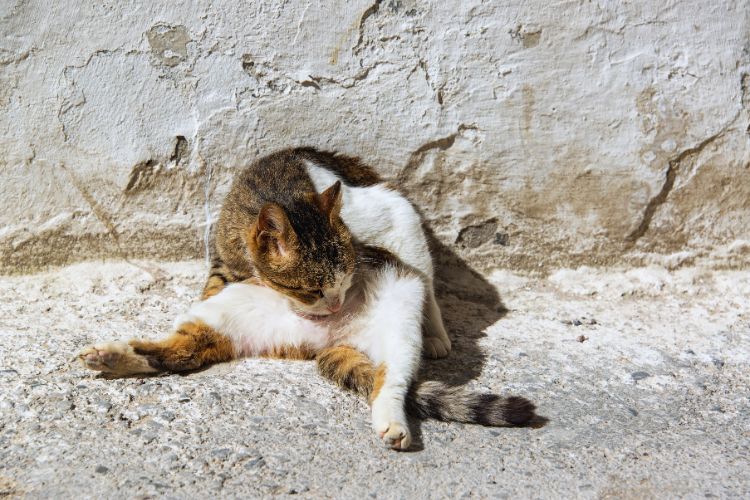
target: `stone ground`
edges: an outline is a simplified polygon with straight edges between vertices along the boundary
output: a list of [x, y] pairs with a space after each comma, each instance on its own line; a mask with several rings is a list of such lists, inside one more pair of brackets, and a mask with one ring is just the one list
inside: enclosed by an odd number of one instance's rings
[[671, 271], [656, 267], [627, 270], [561, 270], [545, 278], [530, 278], [498, 270], [476, 287], [441, 278], [440, 294], [456, 351], [447, 360], [427, 363], [425, 375], [531, 398], [549, 422], [538, 428], [488, 428], [430, 421], [417, 424], [418, 449], [402, 454], [381, 448], [369, 427], [367, 405], [318, 378], [311, 363], [248, 359], [185, 376], [105, 380], [70, 361], [84, 345], [106, 339], [161, 335], [197, 293], [204, 275], [203, 263], [104, 262], [79, 264], [43, 274], [0, 278], [0, 497], [176, 497], [297, 495], [307, 497], [451, 498], [456, 497], [748, 497], [750, 493], [750, 271], [723, 271], [688, 268]]

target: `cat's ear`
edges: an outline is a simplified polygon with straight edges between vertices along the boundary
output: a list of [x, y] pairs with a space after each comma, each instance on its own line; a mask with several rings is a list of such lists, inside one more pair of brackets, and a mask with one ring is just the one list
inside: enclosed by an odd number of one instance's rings
[[342, 203], [341, 181], [336, 181], [333, 185], [328, 188], [319, 195], [320, 206], [323, 213], [328, 215], [330, 221], [334, 221], [340, 214]]
[[296, 235], [283, 208], [275, 203], [267, 203], [260, 210], [256, 224], [251, 234], [257, 249], [261, 251], [269, 251], [281, 258], [286, 257], [291, 250], [296, 239]]

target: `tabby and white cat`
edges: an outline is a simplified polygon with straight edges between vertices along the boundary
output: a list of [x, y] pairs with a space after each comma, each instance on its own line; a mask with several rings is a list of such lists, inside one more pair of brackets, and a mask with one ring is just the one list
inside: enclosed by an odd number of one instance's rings
[[405, 450], [412, 442], [405, 414], [489, 425], [521, 425], [534, 418], [534, 406], [524, 398], [473, 393], [434, 382], [415, 381], [423, 348], [429, 357], [446, 357], [451, 347], [434, 295], [432, 262], [419, 215], [404, 197], [380, 181], [374, 171], [355, 158], [300, 147], [261, 158], [237, 177], [224, 203], [216, 232], [214, 263], [201, 300], [175, 322], [175, 333], [161, 341], [111, 342], [86, 348], [78, 355], [86, 367], [117, 376], [187, 370], [244, 356], [264, 356], [317, 360], [320, 373], [342, 386], [366, 396], [371, 404], [373, 428], [388, 447]]

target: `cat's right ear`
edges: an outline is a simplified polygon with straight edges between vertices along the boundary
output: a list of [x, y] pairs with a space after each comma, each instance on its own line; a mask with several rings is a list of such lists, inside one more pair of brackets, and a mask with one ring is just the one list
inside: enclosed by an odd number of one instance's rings
[[263, 252], [270, 252], [279, 258], [285, 258], [292, 249], [293, 245], [296, 240], [296, 235], [283, 208], [277, 204], [273, 203], [267, 203], [260, 210], [256, 224], [250, 232], [248, 244], [254, 246], [256, 251]]

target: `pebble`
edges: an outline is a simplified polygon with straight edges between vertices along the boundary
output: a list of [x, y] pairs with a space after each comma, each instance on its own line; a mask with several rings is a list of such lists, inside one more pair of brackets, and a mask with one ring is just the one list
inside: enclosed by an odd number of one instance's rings
[[99, 413], [106, 413], [112, 408], [112, 404], [109, 401], [100, 399], [95, 403], [96, 407], [96, 411]]
[[575, 326], [590, 325], [594, 325], [598, 324], [597, 320], [593, 318], [588, 318], [584, 316], [580, 318], [575, 318], [571, 320], [563, 320], [561, 321], [563, 324]]
[[175, 413], [171, 411], [167, 410], [167, 411], [162, 412], [159, 417], [163, 420], [169, 422], [174, 421], [176, 417]]
[[226, 459], [232, 452], [232, 450], [228, 448], [219, 448], [221, 449], [216, 449], [211, 452], [211, 455], [219, 459]]
[[264, 459], [262, 456], [249, 460], [244, 466], [245, 469], [251, 469], [262, 468], [266, 464]]

